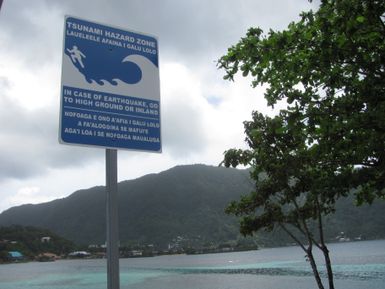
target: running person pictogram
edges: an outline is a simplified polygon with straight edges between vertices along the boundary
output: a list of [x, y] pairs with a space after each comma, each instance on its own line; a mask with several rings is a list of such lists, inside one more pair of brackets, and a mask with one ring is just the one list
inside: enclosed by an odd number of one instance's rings
[[78, 49], [78, 48], [75, 44], [72, 49], [68, 49], [67, 47], [67, 50], [70, 54], [70, 56], [74, 64], [78, 63], [83, 69], [84, 67], [84, 65], [82, 59], [87, 57]]

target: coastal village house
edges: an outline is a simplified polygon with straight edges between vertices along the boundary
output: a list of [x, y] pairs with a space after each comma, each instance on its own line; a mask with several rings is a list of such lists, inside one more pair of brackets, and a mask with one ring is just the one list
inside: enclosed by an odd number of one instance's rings
[[11, 261], [20, 261], [24, 259], [24, 256], [18, 251], [9, 251], [8, 253], [8, 257], [10, 260]]
[[51, 237], [47, 237], [49, 236], [45, 237], [42, 237], [41, 239], [41, 243], [49, 243], [51, 241]]

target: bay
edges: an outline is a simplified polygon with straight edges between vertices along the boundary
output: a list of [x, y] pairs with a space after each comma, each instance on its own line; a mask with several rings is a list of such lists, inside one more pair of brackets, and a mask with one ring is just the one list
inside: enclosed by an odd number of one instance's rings
[[[284, 247], [257, 250], [253, 251], [198, 255], [177, 255], [146, 258], [120, 259], [120, 275], [121, 289], [261, 289], [308, 289], [317, 288], [304, 252], [298, 247]], [[85, 260], [60, 260], [55, 262], [43, 263], [36, 262], [0, 265], [0, 289], [101, 289], [107, 288], [106, 281], [106, 259]], [[335, 276], [336, 288], [363, 289], [385, 289], [385, 239], [375, 241], [366, 241], [329, 244]], [[324, 267], [320, 269], [326, 277]], [[318, 259], [322, 262], [321, 255], [317, 255]]]

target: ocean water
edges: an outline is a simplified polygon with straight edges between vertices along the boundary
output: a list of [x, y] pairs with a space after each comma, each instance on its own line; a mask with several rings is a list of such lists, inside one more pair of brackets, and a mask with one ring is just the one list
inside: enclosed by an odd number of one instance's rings
[[[255, 289], [317, 289], [309, 264], [305, 261], [305, 253], [298, 247], [285, 247], [281, 248], [263, 249], [255, 251], [197, 255], [178, 255], [147, 258], [120, 259], [120, 289]], [[97, 260], [60, 260], [55, 262], [41, 263], [36, 262], [0, 265], [0, 289], [107, 289], [106, 260]], [[329, 244], [337, 289], [385, 289], [385, 240]], [[320, 255], [316, 257], [322, 259]], [[325, 273], [322, 266], [321, 270]]]

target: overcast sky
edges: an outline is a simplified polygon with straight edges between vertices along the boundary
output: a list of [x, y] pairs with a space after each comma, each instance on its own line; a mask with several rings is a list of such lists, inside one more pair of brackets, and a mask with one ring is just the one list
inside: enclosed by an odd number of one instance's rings
[[67, 196], [79, 189], [105, 184], [105, 150], [101, 148], [78, 147], [58, 144], [61, 66], [62, 61], [64, 16], [68, 15], [113, 26], [157, 36], [159, 42], [161, 99], [162, 137], [162, 154], [119, 150], [118, 155], [118, 181], [132, 179], [151, 173], [156, 173], [178, 165], [202, 163], [209, 165], [219, 165], [225, 150], [234, 147], [244, 147], [243, 121], [250, 119], [253, 109], [269, 114], [274, 113], [266, 106], [263, 96], [263, 88], [251, 89], [249, 80], [239, 77], [233, 83], [222, 80], [223, 72], [216, 68], [216, 60], [243, 36], [249, 27], [259, 26], [266, 31], [271, 28], [280, 30], [286, 28], [289, 23], [299, 19], [299, 12], [317, 8], [317, 4], [302, 0], [241, 0], [237, 1], [223, 0], [48, 0], [4, 0], [0, 14], [0, 212], [10, 207], [28, 203], [40, 203]]

